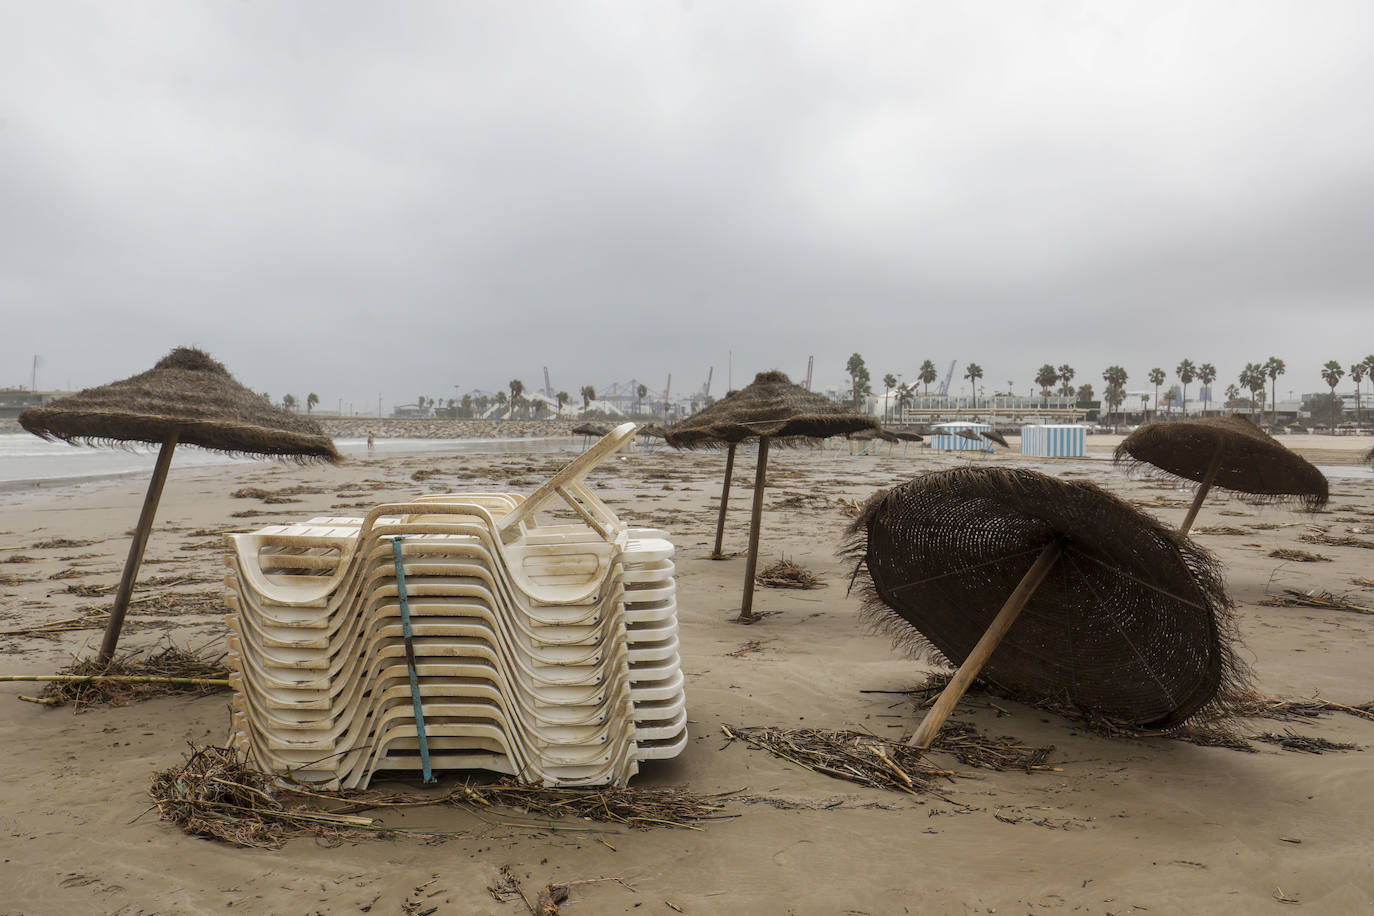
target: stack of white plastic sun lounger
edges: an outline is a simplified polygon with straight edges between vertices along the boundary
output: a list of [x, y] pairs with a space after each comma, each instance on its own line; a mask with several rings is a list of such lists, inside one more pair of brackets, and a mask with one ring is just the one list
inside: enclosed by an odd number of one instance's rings
[[[678, 647], [673, 548], [661, 530], [627, 528], [582, 481], [585, 474], [631, 438], [635, 426], [624, 423], [526, 499], [514, 494], [447, 494], [376, 507], [363, 518], [321, 518], [229, 536], [230, 655], [236, 743], [261, 769], [329, 788], [363, 787], [380, 770], [435, 771], [480, 768], [551, 786], [626, 784], [642, 760], [677, 756], [686, 745], [686, 716]], [[556, 495], [577, 513], [574, 524], [537, 525], [538, 509]]]

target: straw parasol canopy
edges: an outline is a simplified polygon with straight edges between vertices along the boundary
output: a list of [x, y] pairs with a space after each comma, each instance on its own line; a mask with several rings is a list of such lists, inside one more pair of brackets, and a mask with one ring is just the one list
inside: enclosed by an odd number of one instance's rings
[[1007, 441], [1000, 433], [995, 430], [990, 429], [982, 433], [983, 437], [1005, 448], [1010, 447]]
[[920, 442], [924, 441], [924, 436], [914, 432], [896, 431], [891, 434], [895, 436], [900, 440], [906, 442]]
[[757, 374], [753, 382], [744, 388], [731, 393], [673, 427], [666, 435], [668, 443], [677, 448], [719, 447], [738, 443], [747, 439], [766, 437], [773, 441], [806, 438], [822, 438], [853, 433], [863, 429], [882, 429], [877, 419], [792, 383], [786, 374], [776, 370]]
[[1328, 481], [1317, 468], [1241, 416], [1152, 423], [1133, 432], [1115, 449], [1114, 461], [1134, 466], [1149, 465], [1170, 476], [1202, 483], [1182, 530], [1186, 534], [1209, 488], [1213, 485], [1276, 502], [1293, 501], [1310, 510], [1325, 506], [1329, 497]]
[[666, 439], [666, 431], [661, 425], [651, 423], [639, 428], [636, 433], [637, 435], [652, 439]]
[[1372, 449], [1365, 455], [1364, 460], [1367, 463], [1374, 465], [1374, 448], [1370, 448]]
[[223, 365], [199, 349], [181, 347], [172, 351], [151, 369], [127, 379], [83, 391], [24, 412], [18, 420], [25, 429], [43, 438], [93, 445], [138, 442], [161, 445], [173, 431], [179, 443], [196, 445], [217, 452], [238, 455], [268, 455], [303, 460], [340, 461], [332, 441], [312, 419], [283, 411], [236, 381]]
[[571, 430], [572, 434], [599, 438], [604, 436], [609, 433], [610, 428], [602, 424], [586, 423], [575, 427]]
[[[1248, 673], [1235, 654], [1236, 639], [1231, 610], [1216, 561], [1208, 552], [1093, 483], [1061, 480], [1024, 469], [964, 467], [929, 474], [871, 497], [850, 529], [845, 551], [867, 578], [866, 614], [901, 643], [956, 665], [967, 666], [997, 623], [1005, 637], [982, 654], [982, 678], [1006, 690], [1061, 701], [1125, 724], [1172, 728], [1220, 703], [1243, 685]], [[1024, 592], [1022, 606], [1003, 621], [1010, 597]]]
[[106, 663], [112, 658], [175, 447], [184, 442], [218, 452], [235, 455], [260, 455], [304, 461], [336, 462], [341, 459], [332, 442], [315, 421], [283, 411], [235, 381], [223, 365], [199, 349], [181, 347], [173, 350], [150, 370], [124, 380], [84, 391], [23, 412], [19, 419], [25, 429], [45, 439], [92, 445], [143, 442], [161, 447], [97, 661]]
[[759, 445], [745, 582], [739, 622], [752, 623], [758, 618], [751, 612], [769, 443], [777, 439], [785, 444], [796, 440], [852, 434], [865, 429], [882, 430], [878, 420], [795, 384], [783, 373], [777, 370], [759, 373], [747, 387], [733, 392], [667, 431], [665, 438], [673, 448], [728, 447], [713, 559], [724, 559], [721, 548], [736, 446], [747, 439], [758, 438]]

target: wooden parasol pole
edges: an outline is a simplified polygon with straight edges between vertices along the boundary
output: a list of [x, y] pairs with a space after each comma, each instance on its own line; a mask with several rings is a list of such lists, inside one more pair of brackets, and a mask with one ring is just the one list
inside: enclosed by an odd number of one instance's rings
[[116, 599], [106, 626], [101, 647], [97, 656], [97, 664], [107, 665], [113, 657], [121, 632], [124, 618], [145, 550], [178, 438], [178, 432], [174, 430], [167, 434], [161, 448], [147, 492], [138, 524], [118, 588]]
[[1048, 574], [1062, 552], [1062, 540], [1057, 538], [1045, 547], [965, 660], [918, 727], [907, 744], [925, 750], [929, 748], [940, 729], [971, 684], [1005, 636], [1021, 611]]
[[1186, 517], [1179, 531], [1180, 535], [1187, 535], [1214, 480], [1219, 470], [1225, 449], [1225, 445], [1219, 445], [1212, 459], [1208, 469], [1195, 495], [1194, 500]]
[[760, 437], [759, 442], [754, 495], [752, 506], [748, 553], [743, 596], [740, 615], [736, 622], [745, 623], [753, 623], [758, 619], [752, 612], [752, 604], [758, 555], [758, 546], [765, 486], [769, 443], [769, 437]]
[[711, 559], [715, 560], [726, 559], [722, 553], [723, 531], [725, 525], [727, 508], [736, 451], [736, 443], [730, 443], [728, 447], [725, 475], [721, 496], [716, 537]]

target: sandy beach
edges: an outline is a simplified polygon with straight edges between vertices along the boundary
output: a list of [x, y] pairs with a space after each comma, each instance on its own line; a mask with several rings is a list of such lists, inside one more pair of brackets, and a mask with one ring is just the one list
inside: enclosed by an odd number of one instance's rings
[[[1118, 439], [1095, 436], [1087, 459], [1031, 460], [1010, 452], [962, 457], [919, 448], [852, 457], [829, 450], [779, 449], [770, 463], [761, 566], [785, 556], [821, 577], [823, 590], [758, 589], [754, 609], [768, 615], [752, 628], [734, 624], [745, 560], [709, 561], [724, 456], [635, 447], [588, 478], [625, 520], [669, 530], [677, 549], [678, 603], [690, 725], [690, 744], [679, 758], [646, 765], [634, 784], [684, 785], [699, 793], [728, 793], [724, 817], [693, 830], [605, 827], [589, 834], [534, 829], [448, 807], [381, 813], [383, 823], [450, 834], [436, 839], [289, 840], [281, 850], [241, 849], [185, 835], [149, 809], [152, 774], [176, 765], [192, 745], [225, 743], [227, 693], [77, 711], [19, 702], [36, 684], [0, 683], [0, 914], [220, 913], [522, 914], [530, 911], [519, 899], [499, 901], [489, 892], [506, 866], [531, 898], [547, 883], [620, 879], [573, 885], [564, 914], [1253, 913], [1299, 904], [1306, 913], [1355, 913], [1374, 909], [1373, 721], [1340, 713], [1296, 722], [1248, 721], [1246, 735], [1286, 729], [1359, 748], [1311, 755], [1257, 742], [1254, 754], [1166, 739], [1107, 738], [1027, 705], [972, 694], [954, 716], [989, 733], [1054, 747], [1048, 772], [989, 772], [942, 759], [956, 774], [937, 796], [878, 791], [820, 775], [725, 737], [722, 725], [854, 729], [889, 737], [909, 734], [921, 715], [906, 692], [930, 672], [860, 623], [858, 596], [845, 594], [852, 569], [835, 555], [854, 505], [882, 487], [967, 461], [1020, 465], [1101, 484], [1173, 525], [1183, 518], [1191, 491], [1157, 480], [1124, 475], [1103, 458]], [[1328, 508], [1311, 515], [1213, 490], [1194, 528], [1195, 538], [1222, 559], [1257, 688], [1265, 694], [1359, 704], [1373, 700], [1374, 616], [1353, 611], [1261, 605], [1286, 589], [1329, 592], [1374, 608], [1374, 550], [1301, 541], [1312, 533], [1374, 541], [1374, 473], [1356, 463], [1374, 442], [1368, 437], [1290, 436], [1281, 441], [1332, 472]], [[563, 452], [445, 453], [357, 459], [337, 467], [263, 463], [190, 469], [169, 479], [135, 596], [178, 595], [131, 612], [121, 649], [166, 644], [208, 649], [223, 642], [223, 533], [323, 515], [362, 515], [370, 505], [428, 493], [497, 489], [528, 493], [580, 450], [570, 437]], [[77, 592], [116, 584], [147, 479], [129, 477], [0, 494], [0, 632], [78, 616], [111, 600]], [[47, 674], [94, 650], [99, 629], [50, 635], [0, 635], [1, 674]], [[746, 543], [753, 465], [743, 457], [736, 466], [725, 544], [740, 551]], [[230, 495], [243, 487], [293, 492], [284, 503]], [[1280, 547], [1322, 555], [1323, 561], [1297, 562], [1268, 555]]]

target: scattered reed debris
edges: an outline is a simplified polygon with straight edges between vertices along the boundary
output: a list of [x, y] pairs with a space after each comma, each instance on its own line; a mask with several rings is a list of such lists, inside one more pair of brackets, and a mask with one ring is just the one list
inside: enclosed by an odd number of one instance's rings
[[949, 753], [964, 764], [992, 770], [1056, 771], [1045, 763], [1054, 747], [1027, 746], [1015, 738], [990, 738], [966, 723], [948, 722], [928, 753], [898, 741], [858, 732], [790, 728], [721, 726], [726, 738], [744, 742], [811, 771], [864, 786], [917, 794], [935, 793], [933, 783], [953, 778], [956, 772], [928, 763], [923, 754], [937, 752]]
[[232, 748], [210, 746], [196, 749], [181, 766], [155, 774], [150, 792], [162, 819], [174, 823], [186, 833], [243, 847], [278, 848], [289, 837], [310, 835], [340, 840], [374, 824], [371, 818], [332, 814], [303, 804], [287, 807], [275, 792], [271, 777], [247, 766]]
[[497, 807], [513, 808], [525, 814], [553, 819], [579, 819], [644, 828], [655, 827], [693, 828], [695, 822], [721, 817], [722, 807], [712, 802], [722, 797], [697, 795], [682, 787], [635, 787], [549, 788], [522, 784], [511, 778], [503, 778], [495, 782], [484, 784], [469, 782], [456, 787], [447, 795], [433, 802], [479, 809]]
[[1308, 543], [1326, 546], [1348, 547], [1374, 549], [1374, 540], [1367, 539], [1350, 536], [1335, 536], [1320, 532], [1310, 532], [1299, 536], [1299, 540]]
[[1205, 526], [1193, 529], [1197, 533], [1212, 535], [1237, 536], [1242, 536], [1249, 535], [1251, 532], [1245, 528], [1241, 528], [1232, 526]]
[[94, 539], [81, 539], [55, 538], [37, 542], [32, 545], [30, 549], [68, 549], [86, 547], [98, 542]]
[[1268, 553], [1268, 557], [1284, 560], [1299, 562], [1332, 562], [1332, 558], [1322, 555], [1296, 549], [1281, 548], [1273, 550]]
[[[236, 750], [223, 746], [192, 747], [190, 756], [179, 766], [155, 774], [149, 791], [163, 819], [174, 823], [187, 833], [246, 847], [279, 847], [286, 838], [309, 835], [333, 840], [390, 835], [432, 837], [440, 834], [386, 826], [357, 812], [379, 809], [449, 805], [468, 809], [482, 816], [498, 808], [512, 809], [525, 817], [614, 823], [638, 828], [665, 827], [696, 829], [695, 822], [722, 817], [721, 795], [701, 796], [680, 787], [645, 787], [551, 788], [523, 785], [508, 777], [485, 785], [470, 780], [442, 794], [403, 794], [362, 791], [332, 792], [293, 786], [248, 765]], [[501, 823], [506, 826], [546, 830], [587, 830], [582, 825], [562, 827], [545, 823]], [[338, 805], [337, 810], [323, 810], [320, 801]]]
[[825, 584], [810, 572], [793, 561], [783, 558], [773, 564], [756, 575], [756, 582], [760, 585], [773, 588], [816, 589], [825, 587]]
[[80, 660], [61, 670], [59, 676], [64, 680], [49, 682], [38, 700], [46, 705], [72, 704], [79, 708], [97, 705], [120, 705], [161, 696], [184, 694], [201, 695], [228, 689], [228, 669], [224, 662], [225, 653], [210, 657], [169, 644], [155, 653], [145, 656], [145, 650], [136, 650], [113, 659], [103, 668], [93, 659]]
[[1350, 582], [1354, 585], [1365, 588], [1374, 588], [1374, 579], [1358, 577], [1353, 577]]
[[1253, 740], [1275, 745], [1289, 751], [1319, 754], [1330, 751], [1348, 751], [1358, 749], [1355, 744], [1330, 741], [1319, 737], [1298, 734], [1286, 728], [1283, 733], [1263, 733], [1253, 736]]
[[1269, 597], [1258, 601], [1260, 605], [1276, 607], [1303, 607], [1350, 611], [1367, 614], [1374, 614], [1374, 609], [1351, 602], [1330, 592], [1315, 590], [1305, 592], [1286, 588], [1283, 595]]

